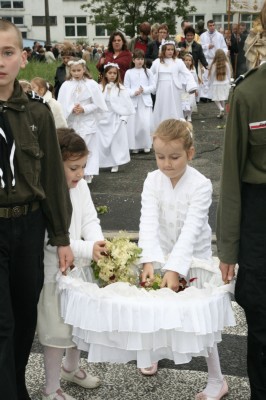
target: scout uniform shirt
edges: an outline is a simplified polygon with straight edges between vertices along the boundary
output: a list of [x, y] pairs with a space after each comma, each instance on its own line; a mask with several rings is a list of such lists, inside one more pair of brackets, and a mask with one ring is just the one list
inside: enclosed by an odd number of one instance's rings
[[266, 114], [265, 110], [266, 98], [266, 63], [263, 63], [259, 68], [249, 71], [233, 92], [230, 104], [230, 109], [226, 129], [224, 148], [223, 170], [217, 218], [217, 230], [216, 228], [217, 239], [218, 255], [221, 261], [225, 263], [234, 264], [238, 262], [239, 243], [241, 220], [241, 182], [253, 184], [266, 184]]

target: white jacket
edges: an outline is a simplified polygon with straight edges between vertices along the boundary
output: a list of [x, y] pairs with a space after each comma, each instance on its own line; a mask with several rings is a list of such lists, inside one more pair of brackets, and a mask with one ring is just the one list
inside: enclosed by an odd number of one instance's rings
[[[192, 92], [196, 90], [198, 85], [195, 82], [194, 78], [181, 59], [180, 59], [175, 58], [169, 65], [169, 72], [171, 72], [173, 77], [173, 81], [176, 87], [181, 90], [182, 89], [182, 85], [185, 81], [186, 85], [186, 91], [188, 92]], [[154, 74], [155, 82], [155, 86], [157, 87], [159, 71], [160, 64], [160, 60], [158, 57], [152, 64], [150, 71]]]
[[[152, 102], [151, 93], [155, 93], [155, 87], [156, 89], [154, 77], [152, 73], [149, 69], [146, 69], [146, 74], [144, 68], [134, 68], [126, 71], [124, 79], [124, 85], [128, 90], [133, 103], [136, 108], [137, 106], [138, 100], [141, 96], [145, 105], [150, 107], [154, 104]], [[141, 87], [143, 88], [143, 92], [141, 95], [135, 96], [135, 92]]]
[[204, 176], [194, 168], [187, 166], [186, 171], [173, 189], [170, 179], [159, 170], [149, 173], [145, 181], [142, 196], [142, 202], [139, 237], [139, 247], [142, 248], [141, 263], [150, 262], [155, 263], [155, 267], [175, 271], [182, 275], [186, 276], [192, 262], [192, 257], [202, 260], [212, 265], [211, 237], [211, 229], [208, 223], [208, 215], [212, 197], [212, 186], [210, 180]]

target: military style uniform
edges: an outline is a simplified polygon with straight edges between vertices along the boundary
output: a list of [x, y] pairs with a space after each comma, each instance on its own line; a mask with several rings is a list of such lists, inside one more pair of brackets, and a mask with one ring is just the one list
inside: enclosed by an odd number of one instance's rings
[[244, 308], [248, 326], [248, 373], [250, 381], [252, 400], [266, 400], [266, 214], [265, 210], [266, 198], [266, 62], [259, 67], [250, 71], [240, 79], [238, 84], [235, 88], [231, 98], [225, 137], [223, 166], [220, 197], [217, 216], [217, 244], [219, 257], [222, 262], [230, 264], [239, 263], [239, 269], [237, 278], [235, 296], [238, 303]]
[[[37, 305], [43, 282], [43, 252], [45, 227], [48, 231], [50, 243], [55, 246], [69, 245], [69, 238], [68, 231], [71, 215], [71, 204], [65, 178], [53, 117], [47, 105], [39, 98], [25, 95], [16, 79], [13, 93], [10, 99], [6, 101], [0, 101], [0, 132], [1, 136], [0, 187], [0, 344], [0, 388], [1, 398], [12, 400], [25, 400], [29, 399], [25, 384], [25, 371], [35, 331], [37, 312]], [[10, 153], [7, 158], [5, 142], [9, 144]]]

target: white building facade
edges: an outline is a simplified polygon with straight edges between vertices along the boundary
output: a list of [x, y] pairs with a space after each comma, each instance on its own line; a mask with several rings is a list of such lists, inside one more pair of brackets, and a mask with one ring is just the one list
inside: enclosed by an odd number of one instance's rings
[[[91, 44], [96, 42], [100, 43], [107, 44], [109, 35], [104, 25], [93, 25], [89, 23], [88, 11], [84, 11], [80, 7], [87, 2], [83, 0], [49, 0], [50, 29], [51, 43], [67, 40], [74, 42], [83, 40]], [[28, 39], [41, 40], [45, 42], [46, 38], [45, 17], [45, 0], [0, 0], [0, 18], [7, 18], [16, 24], [21, 30], [23, 37]], [[206, 22], [210, 19], [214, 19], [216, 23], [217, 28], [227, 28], [228, 22], [228, 18], [226, 0], [191, 0], [189, 5], [193, 5], [198, 9], [195, 13], [190, 15], [189, 18], [194, 27], [198, 20], [202, 19]], [[252, 25], [252, 15], [248, 14], [235, 14], [231, 16], [231, 21], [236, 22], [246, 22], [248, 28]], [[177, 19], [177, 32], [179, 32], [181, 19]]]

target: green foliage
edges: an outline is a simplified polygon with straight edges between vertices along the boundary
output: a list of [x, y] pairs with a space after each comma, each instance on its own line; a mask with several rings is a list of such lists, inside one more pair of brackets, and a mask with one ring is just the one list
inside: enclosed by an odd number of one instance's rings
[[[25, 69], [21, 69], [19, 75], [18, 74], [18, 79], [24, 79], [29, 81], [34, 78], [36, 77], [40, 77], [45, 79], [53, 85], [54, 85], [54, 79], [56, 71], [56, 68], [62, 63], [60, 62], [56, 62], [49, 64], [40, 62], [32, 61], [27, 64]], [[98, 75], [98, 71], [96, 68], [95, 63], [87, 63], [87, 65], [94, 79], [97, 80]]]
[[128, 35], [132, 37], [136, 34], [138, 24], [144, 21], [148, 21], [152, 24], [156, 22], [169, 24], [170, 34], [175, 34], [175, 17], [179, 16], [184, 18], [188, 16], [188, 14], [196, 11], [195, 7], [190, 5], [188, 0], [164, 0], [163, 5], [157, 0], [88, 0], [85, 4], [81, 5], [81, 9], [88, 11], [90, 22], [94, 24], [103, 24], [109, 32], [119, 29], [123, 31]]

